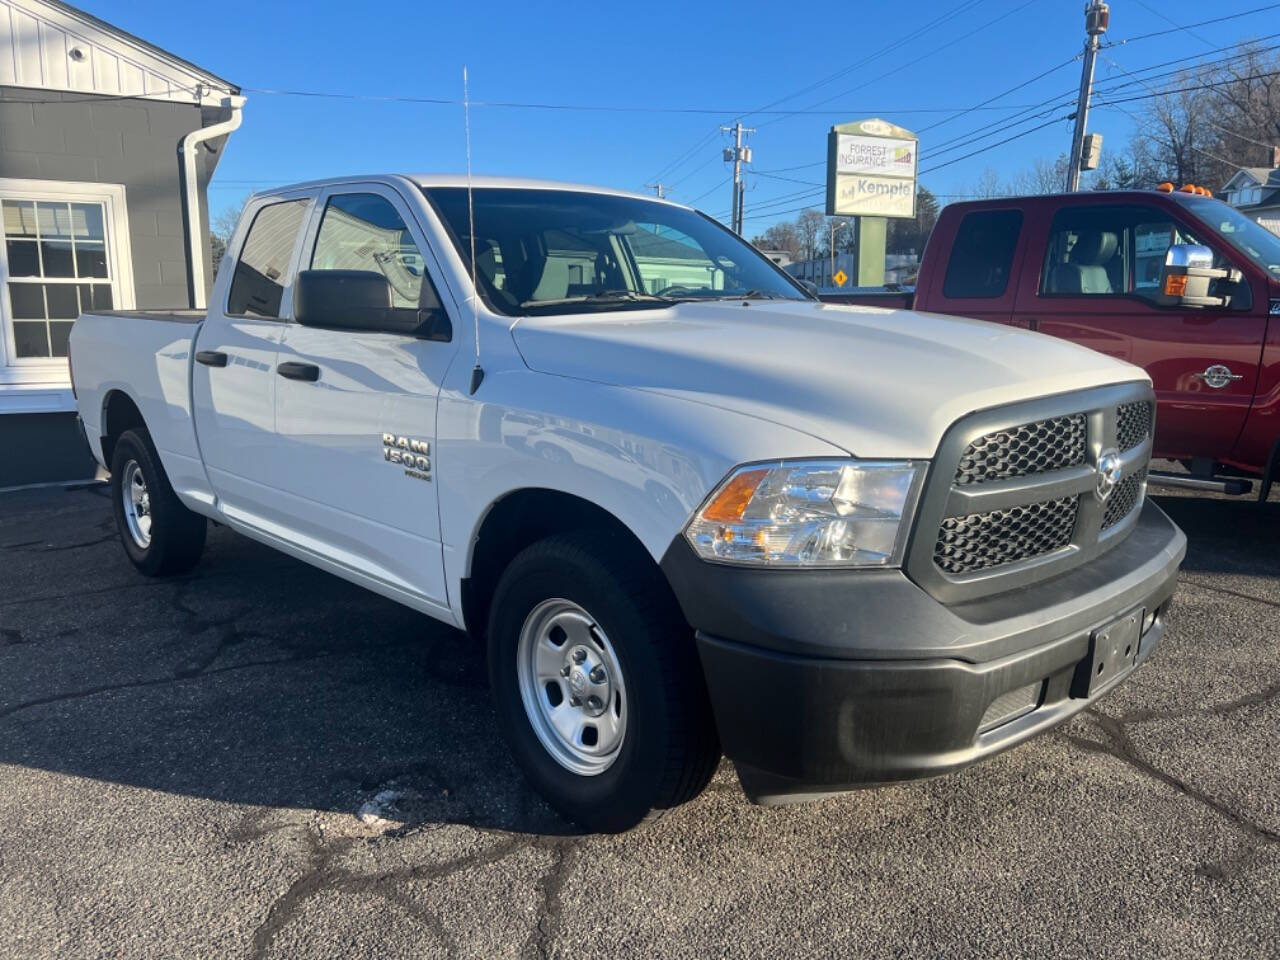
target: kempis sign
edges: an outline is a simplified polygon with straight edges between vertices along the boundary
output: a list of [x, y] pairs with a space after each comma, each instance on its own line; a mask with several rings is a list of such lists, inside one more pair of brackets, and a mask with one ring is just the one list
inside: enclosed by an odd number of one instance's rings
[[918, 142], [911, 132], [877, 118], [834, 126], [828, 135], [827, 215], [834, 215], [911, 218], [915, 215], [915, 184], [918, 161]]

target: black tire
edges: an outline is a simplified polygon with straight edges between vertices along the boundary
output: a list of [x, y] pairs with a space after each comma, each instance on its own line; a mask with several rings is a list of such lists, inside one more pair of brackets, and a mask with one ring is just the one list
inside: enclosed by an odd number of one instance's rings
[[[489, 673], [499, 719], [516, 758], [534, 787], [564, 817], [592, 831], [615, 832], [629, 829], [697, 796], [706, 787], [720, 759], [720, 747], [692, 634], [666, 584], [651, 560], [623, 536], [599, 531], [584, 531], [550, 537], [523, 550], [504, 571], [494, 594], [488, 634]], [[588, 776], [567, 769], [540, 741], [522, 699], [517, 667], [520, 636], [526, 620], [538, 605], [552, 598], [567, 600], [586, 611], [607, 637], [625, 677], [628, 705], [621, 744], [610, 767]]]
[[[114, 446], [111, 468], [111, 498], [117, 526], [125, 552], [136, 568], [147, 576], [167, 576], [186, 572], [198, 563], [205, 545], [207, 526], [205, 518], [188, 510], [174, 493], [148, 434], [144, 430], [132, 429], [123, 433]], [[144, 542], [132, 530], [125, 503], [126, 495], [124, 485], [135, 472], [140, 473], [148, 501], [149, 541]]]

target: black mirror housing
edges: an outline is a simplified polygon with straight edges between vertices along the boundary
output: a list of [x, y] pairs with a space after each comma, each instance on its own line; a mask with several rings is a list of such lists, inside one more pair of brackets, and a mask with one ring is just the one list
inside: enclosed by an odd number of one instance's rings
[[305, 270], [298, 273], [294, 289], [294, 320], [302, 326], [330, 329], [386, 332], [448, 342], [453, 334], [446, 311], [438, 307], [427, 309], [394, 307], [390, 283], [385, 276], [375, 271], [349, 270]]

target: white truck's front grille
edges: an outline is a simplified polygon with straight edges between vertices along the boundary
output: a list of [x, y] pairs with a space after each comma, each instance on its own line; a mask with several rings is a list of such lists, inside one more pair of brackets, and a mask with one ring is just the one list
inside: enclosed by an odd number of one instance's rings
[[1072, 567], [1113, 544], [1136, 520], [1144, 494], [1154, 420], [1154, 404], [1149, 386], [1132, 384], [1049, 398], [973, 415], [955, 424], [945, 437], [924, 499], [907, 569], [937, 595], [955, 599], [1009, 589]]

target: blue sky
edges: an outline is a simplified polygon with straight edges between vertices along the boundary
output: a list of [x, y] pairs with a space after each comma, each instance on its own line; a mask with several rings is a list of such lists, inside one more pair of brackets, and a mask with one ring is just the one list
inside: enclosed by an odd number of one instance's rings
[[[593, 111], [475, 106], [471, 115], [473, 167], [476, 173], [547, 177], [638, 189], [660, 174], [674, 198], [727, 217], [730, 195], [718, 126], [743, 113], [759, 175], [748, 176], [748, 234], [808, 203], [807, 182], [822, 181], [826, 131], [832, 123], [879, 115], [900, 125], [921, 132], [921, 171], [969, 152], [963, 148], [937, 153], [952, 139], [1012, 113], [984, 110], [953, 116], [1078, 55], [1083, 42], [1083, 0], [923, 0], [913, 5], [648, 2], [642, 5], [589, 5], [528, 2], [352, 4], [321, 0], [302, 5], [224, 0], [209, 14], [169, 0], [81, 1], [83, 8], [246, 88], [244, 127], [234, 135], [211, 188], [215, 214], [258, 188], [314, 177], [378, 171], [462, 171], [466, 167], [461, 106], [286, 96], [261, 91], [299, 90], [379, 97], [460, 98], [463, 64], [468, 65], [472, 100], [608, 107]], [[1280, 12], [1274, 11], [1116, 46], [1099, 61], [1098, 83], [1125, 81], [1116, 64], [1128, 71], [1280, 30]], [[1064, 120], [1000, 147], [922, 175], [921, 182], [941, 195], [966, 193], [989, 166], [1005, 177], [1067, 149], [1071, 124]], [[1114, 0], [1108, 37], [1113, 42], [1262, 6], [1266, 0], [1232, 0], [1208, 5], [1187, 0]], [[990, 105], [1021, 107], [1069, 93], [1079, 85], [1078, 60]], [[1128, 140], [1133, 120], [1115, 108], [1093, 112], [1090, 126], [1112, 147]], [[788, 97], [773, 110], [815, 109], [828, 113], [744, 114]], [[707, 109], [710, 113], [619, 111], [620, 107]]]

